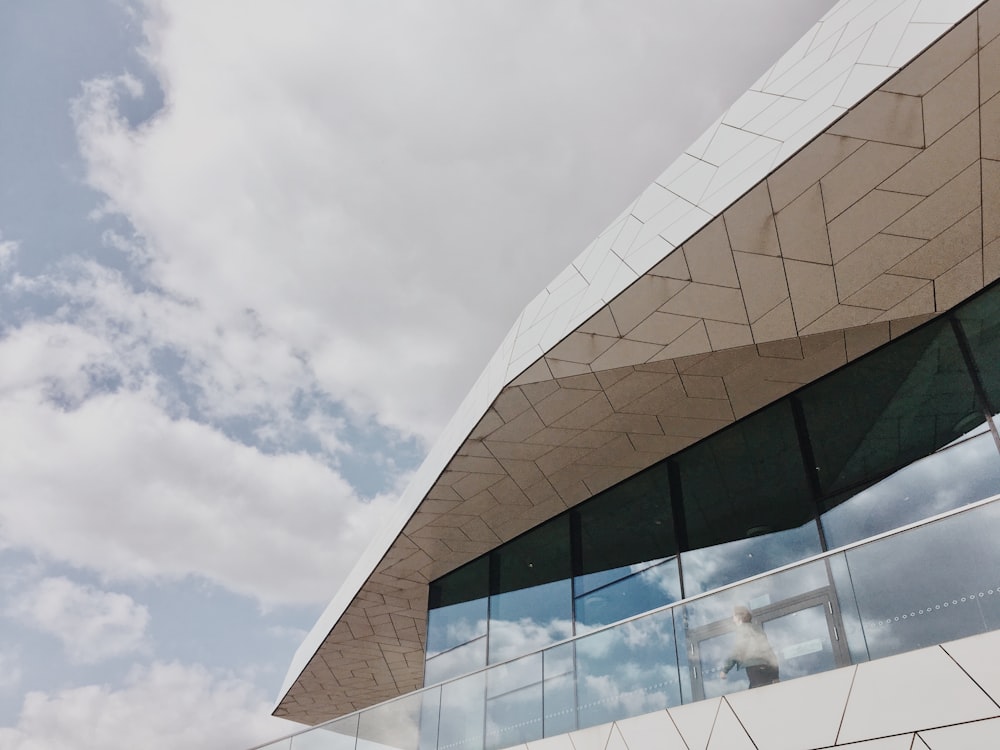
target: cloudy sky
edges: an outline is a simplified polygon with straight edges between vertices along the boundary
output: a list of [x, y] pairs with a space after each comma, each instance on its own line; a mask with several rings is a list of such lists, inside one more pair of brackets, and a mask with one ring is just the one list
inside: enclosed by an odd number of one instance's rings
[[523, 306], [832, 4], [832, 0], [387, 0], [0, 0], [0, 749], [245, 747], [299, 728], [268, 715], [292, 653]]

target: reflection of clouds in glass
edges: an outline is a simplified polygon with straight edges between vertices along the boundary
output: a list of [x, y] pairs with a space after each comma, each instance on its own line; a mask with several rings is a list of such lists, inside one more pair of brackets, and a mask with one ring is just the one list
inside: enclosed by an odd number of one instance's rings
[[475, 671], [486, 665], [486, 638], [484, 637], [428, 659], [425, 664], [424, 684], [428, 685]]
[[[645, 568], [640, 568], [640, 578], [644, 583], [654, 586], [668, 596], [671, 601], [675, 601], [681, 599], [681, 594], [676, 565], [663, 564], [669, 562], [666, 557]], [[669, 558], [670, 562], [676, 558]]]
[[831, 546], [841, 546], [960, 506], [995, 494], [1000, 485], [1000, 467], [991, 435], [986, 434], [926, 457], [900, 470], [825, 513], [823, 523]]
[[492, 661], [500, 661], [536, 651], [551, 643], [573, 637], [573, 622], [567, 619], [557, 619], [546, 622], [538, 622], [526, 617], [516, 621], [502, 620], [492, 620], [490, 624], [490, 652]]

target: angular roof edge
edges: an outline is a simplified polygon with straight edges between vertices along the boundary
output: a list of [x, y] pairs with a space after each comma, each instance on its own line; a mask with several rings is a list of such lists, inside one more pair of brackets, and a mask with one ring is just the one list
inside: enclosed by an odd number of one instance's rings
[[[982, 4], [982, 0], [841, 0], [789, 50], [559, 275], [523, 311], [417, 471], [378, 536], [373, 539], [293, 657], [274, 709], [279, 705], [405, 527], [444, 470], [503, 389], [514, 381], [528, 383], [555, 377], [542, 358], [550, 350], [671, 253], [934, 42]], [[545, 373], [532, 374], [540, 366]]]

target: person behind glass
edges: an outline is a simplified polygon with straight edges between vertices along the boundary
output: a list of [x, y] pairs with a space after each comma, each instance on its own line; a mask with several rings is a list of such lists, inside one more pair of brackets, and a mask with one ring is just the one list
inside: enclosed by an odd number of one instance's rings
[[733, 617], [736, 638], [733, 652], [721, 669], [721, 674], [724, 679], [733, 668], [742, 668], [746, 670], [750, 688], [779, 682], [779, 673], [777, 657], [762, 628], [757, 624], [752, 622], [752, 615], [749, 609], [744, 606], [735, 606]]

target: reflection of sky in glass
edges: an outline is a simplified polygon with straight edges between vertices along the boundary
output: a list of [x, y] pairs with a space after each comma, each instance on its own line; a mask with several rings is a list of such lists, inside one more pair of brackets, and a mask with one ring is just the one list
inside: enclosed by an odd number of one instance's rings
[[491, 596], [490, 604], [489, 663], [501, 661], [536, 650], [550, 643], [570, 637], [573, 633], [572, 617], [571, 584], [568, 579]]
[[[617, 578], [601, 587], [592, 587], [590, 593], [577, 597], [575, 607], [578, 634], [648, 611], [680, 599], [680, 587], [678, 567], [676, 558], [654, 564], [637, 565], [618, 569]], [[592, 579], [596, 577], [592, 575], [585, 578]]]
[[441, 706], [439, 730], [439, 748], [452, 750], [483, 750], [483, 730], [485, 714], [485, 673], [478, 673], [443, 685], [441, 689]]
[[311, 732], [298, 735], [292, 738], [292, 750], [355, 750], [355, 736], [357, 732], [359, 717], [355, 715], [333, 723], [319, 727]]
[[428, 685], [477, 670], [486, 665], [486, 656], [487, 640], [485, 636], [476, 640], [440, 654], [426, 661], [425, 668], [424, 684]]
[[[417, 750], [421, 743], [421, 720], [425, 714], [424, 707], [425, 700], [431, 704], [430, 708], [436, 708], [438, 701], [439, 691], [433, 690], [426, 693], [412, 693], [372, 708], [360, 715], [357, 750], [383, 750], [390, 748], [401, 750]], [[437, 714], [433, 710], [426, 713]]]
[[997, 537], [1000, 526], [1000, 504], [995, 503], [850, 550], [846, 554], [865, 633], [872, 659], [954, 639], [1000, 627], [1000, 547]]
[[428, 610], [427, 657], [429, 657], [486, 634], [488, 606], [486, 597], [474, 600]]
[[818, 531], [814, 523], [810, 522], [801, 527], [736, 541], [682, 553], [681, 559], [686, 596], [692, 596], [758, 574], [819, 553], [821, 549]]
[[985, 498], [1000, 491], [1000, 458], [991, 434], [984, 434], [913, 463], [825, 513], [822, 520], [829, 547], [838, 547]]

